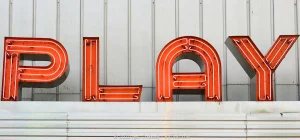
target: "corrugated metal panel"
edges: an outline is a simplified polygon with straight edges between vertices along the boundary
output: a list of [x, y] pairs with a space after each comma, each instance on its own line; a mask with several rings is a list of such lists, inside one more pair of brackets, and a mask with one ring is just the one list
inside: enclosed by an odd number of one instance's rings
[[227, 87], [228, 91], [227, 96], [228, 94], [228, 100], [231, 101], [246, 101], [250, 100], [249, 97], [248, 90], [244, 90], [247, 89], [248, 89], [248, 85], [228, 85]]
[[[99, 79], [101, 84], [105, 84], [105, 73], [106, 73], [104, 64], [106, 59], [104, 56], [105, 52], [105, 48], [104, 41], [105, 43], [104, 32], [104, 15], [105, 9], [104, 11], [105, 0], [86, 0], [84, 1], [83, 2], [83, 36], [90, 37], [95, 37], [93, 36], [99, 37], [100, 41], [100, 52], [99, 60], [100, 58], [99, 64], [100, 62], [99, 69]], [[80, 46], [81, 48], [83, 47], [81, 46]]]
[[129, 6], [128, 1], [120, 0], [108, 0], [107, 3], [107, 59], [107, 84], [128, 84], [128, 80], [129, 76], [128, 77], [129, 68], [128, 70], [129, 64], [128, 59], [130, 48], [128, 42], [129, 44], [128, 38], [129, 40], [128, 19], [128, 14]]
[[[248, 26], [247, 19], [247, 10], [246, 12], [247, 6], [247, 1], [245, 0], [227, 0], [226, 3], [226, 36], [241, 35], [248, 35], [247, 30]], [[227, 52], [227, 76], [228, 84], [248, 84], [249, 80], [248, 76], [239, 63], [233, 55], [228, 49]], [[242, 91], [248, 91], [247, 87], [242, 89], [245, 89]], [[228, 93], [232, 92], [230, 91], [232, 90], [228, 89]]]
[[[176, 19], [178, 20], [176, 36], [193, 36], [202, 37], [203, 31], [202, 29], [203, 25], [203, 20], [202, 15], [204, 14], [200, 11], [203, 11], [202, 2], [202, 0], [194, 0], [184, 1], [178, 0], [176, 4], [177, 8], [176, 8], [178, 11], [176, 15]], [[185, 59], [177, 62], [178, 66], [178, 72], [200, 72], [200, 68], [196, 63], [191, 60], [187, 60]], [[199, 101], [203, 100], [204, 96], [203, 94], [199, 95], [200, 94], [196, 95], [190, 94], [192, 95], [178, 95], [177, 99], [180, 101]]]
[[[10, 9], [10, 1], [0, 1], [0, 17], [7, 20], [1, 20], [0, 23], [0, 37], [9, 36], [10, 32], [10, 22], [11, 22], [9, 17], [10, 11], [9, 13]], [[3, 49], [0, 49], [0, 62], [3, 62], [3, 57], [1, 57], [3, 54]], [[2, 79], [2, 72], [3, 70], [1, 66], [0, 71], [0, 79]], [[4, 44], [4, 40], [2, 37], [0, 40], [0, 44]], [[2, 84], [0, 84], [1, 89], [2, 88]]]
[[69, 61], [69, 65], [70, 69], [68, 77], [65, 82], [60, 85], [59, 88], [59, 93], [80, 93], [80, 79], [81, 69], [80, 63], [81, 59], [80, 58], [82, 45], [80, 43], [82, 39], [81, 37], [80, 12], [80, 0], [60, 0], [59, 3], [59, 8], [60, 6], [59, 13], [59, 37], [59, 41], [63, 44], [66, 49], [68, 53]]
[[[20, 139], [26, 137], [25, 139], [33, 139], [41, 137], [53, 137], [53, 139], [57, 137], [72, 139], [116, 139], [145, 138], [151, 139], [159, 137], [162, 138], [192, 139], [225, 140], [241, 140], [250, 139], [255, 140], [275, 138], [279, 140], [284, 138], [288, 140], [300, 139], [300, 108], [294, 111], [296, 113], [277, 113], [281, 111], [287, 111], [290, 106], [298, 105], [300, 102], [279, 102], [275, 103], [271, 102], [260, 103], [254, 102], [250, 103], [246, 102], [241, 102], [224, 104], [212, 103], [169, 103], [164, 111], [157, 110], [151, 113], [146, 112], [153, 109], [153, 105], [160, 106], [166, 104], [162, 103], [144, 103], [142, 108], [140, 103], [134, 105], [139, 107], [134, 109], [131, 103], [97, 103], [98, 106], [104, 106], [108, 110], [95, 111], [95, 104], [76, 103], [72, 102], [60, 103], [43, 102], [39, 103], [29, 102], [19, 102], [15, 103], [1, 102], [0, 108], [0, 139]], [[211, 112], [209, 113], [199, 113], [197, 108], [191, 109], [189, 114], [185, 109], [193, 105], [201, 107], [203, 112]], [[52, 109], [67, 103], [71, 105], [64, 109], [50, 110]], [[126, 110], [120, 111], [114, 109], [124, 106], [136, 112], [130, 112]], [[274, 110], [267, 113], [258, 111], [269, 109], [271, 105]], [[10, 110], [7, 106], [11, 106], [13, 112], [4, 112], [4, 110]], [[25, 105], [30, 106], [33, 110], [23, 107]], [[42, 108], [47, 106], [49, 110]], [[77, 107], [82, 105], [82, 108]], [[176, 109], [170, 109], [176, 107]]]
[[267, 53], [273, 44], [272, 33], [272, 28], [271, 21], [272, 23], [271, 10], [271, 1], [251, 0], [250, 1], [250, 34], [253, 41], [254, 41], [256, 45], [262, 53], [264, 56]]
[[[13, 0], [15, 1], [11, 1], [11, 11], [14, 11], [10, 13], [11, 23], [11, 28], [10, 30], [11, 34], [9, 35], [14, 36], [29, 37], [33, 37], [33, 24], [34, 26], [33, 19], [33, 0]], [[31, 95], [32, 93], [32, 88], [22, 88], [22, 94]], [[28, 65], [28, 66], [32, 65], [32, 62], [30, 61], [24, 60], [23, 63], [23, 65]], [[3, 58], [3, 53], [1, 53], [1, 57]], [[3, 68], [3, 66], [0, 67]]]
[[141, 84], [145, 87], [152, 87], [152, 58], [153, 54], [151, 53], [152, 51], [152, 35], [151, 8], [152, 4], [151, 0], [143, 0], [145, 1], [137, 0], [131, 0], [131, 13], [130, 11], [131, 21], [130, 29], [131, 36], [130, 40], [131, 46], [131, 83], [129, 84], [133, 84], [136, 85]]
[[[135, 0], [122, 1], [114, 0], [110, 1], [106, 0], [97, 1], [71, 0], [42, 1], [34, 0], [2, 0], [1, 4], [0, 25], [1, 30], [0, 37], [3, 42], [3, 36], [46, 37], [55, 38], [65, 46], [69, 54], [70, 66], [70, 72], [68, 78], [59, 88], [45, 89], [39, 89], [23, 88], [23, 100], [79, 100], [81, 85], [81, 62], [81, 36], [100, 36], [100, 80], [102, 84], [142, 84], [146, 88], [142, 90], [148, 95], [142, 95], [142, 101], [154, 101], [155, 87], [155, 64], [157, 56], [164, 45], [177, 36], [188, 35], [200, 36], [209, 41], [217, 49], [222, 61], [222, 73], [224, 96], [224, 100], [250, 100], [249, 95], [250, 86], [249, 78], [224, 44], [224, 39], [231, 35], [250, 35], [261, 51], [265, 54], [279, 34], [297, 34], [299, 25], [299, 0], [262, 1], [256, 0], [228, 0], [224, 1], [202, 0], [183, 1], [179, 0], [145, 0], [141, 1]], [[277, 100], [299, 100], [299, 50], [296, 44], [290, 51], [276, 72], [275, 78], [276, 84], [275, 89]], [[179, 68], [176, 63], [173, 71], [199, 71], [198, 66], [191, 61], [184, 60], [179, 63]], [[180, 95], [175, 97], [175, 101], [199, 101], [203, 99], [198, 95]], [[77, 95], [45, 95], [39, 93], [74, 93]], [[46, 64], [49, 62], [35, 62], [35, 65]], [[32, 65], [31, 61], [24, 61], [24, 65]], [[3, 57], [0, 48], [0, 63]], [[37, 97], [31, 96], [32, 92]]]
[[[294, 45], [286, 56], [284, 60], [277, 69], [275, 73], [276, 76], [275, 81], [276, 84], [289, 84], [285, 87], [281, 86], [277, 86], [276, 89], [276, 99], [279, 100], [290, 100], [299, 94], [294, 90], [296, 90], [297, 86], [296, 87], [297, 81], [297, 72], [298, 68], [296, 67], [299, 62], [296, 58], [296, 45]], [[297, 34], [296, 30], [295, 29], [295, 16], [295, 10], [296, 6], [294, 0], [282, 0], [278, 1], [274, 1], [274, 39], [275, 39], [281, 34]], [[291, 98], [288, 98], [278, 94], [283, 94], [288, 92], [290, 94]], [[289, 91], [285, 90], [289, 88]]]
[[152, 98], [156, 95], [153, 95], [153, 88], [151, 87], [145, 87], [141, 90], [144, 90], [142, 91], [141, 100], [140, 98], [141, 102], [153, 101], [152, 100]]
[[153, 13], [152, 12], [152, 4], [153, 4], [151, 0], [131, 0], [130, 5], [131, 3], [130, 18], [131, 19], [130, 26], [130, 46], [131, 46], [129, 58], [130, 66], [129, 64], [130, 71], [129, 84], [136, 85], [143, 85], [142, 93], [141, 97], [141, 101], [152, 101], [153, 82], [152, 78], [154, 74], [153, 68], [154, 58], [153, 46], [152, 39], [153, 41], [152, 21], [153, 23], [152, 17]]
[[[300, 9], [299, 11], [300, 5], [300, 1], [298, 0], [296, 2], [296, 9], [295, 7], [296, 13], [295, 12], [296, 16], [295, 24], [297, 32], [295, 33], [299, 34], [300, 28]], [[300, 65], [300, 56], [299, 58], [300, 52], [299, 46], [300, 44], [298, 40], [296, 43], [297, 46], [296, 47], [297, 55], [296, 53], [296, 58], [297, 64], [296, 62], [296, 67], [298, 71], [297, 72], [297, 84], [299, 84], [300, 78], [300, 67], [299, 69]], [[300, 86], [297, 87], [298, 95], [298, 101], [300, 101], [300, 95], [299, 90], [300, 92]]]
[[176, 23], [175, 12], [176, 7], [175, 4], [175, 0], [165, 0], [163, 1], [155, 1], [155, 46], [155, 63], [156, 61], [158, 56], [163, 47], [170, 41], [174, 39], [176, 36], [176, 28], [175, 21]]
[[275, 100], [280, 101], [297, 101], [298, 99], [298, 91], [297, 86], [293, 85], [277, 85], [276, 88], [276, 97], [277, 99]]
[[[296, 34], [295, 25], [295, 17], [294, 12], [295, 4], [294, 0], [276, 0], [278, 1], [274, 1], [274, 39], [277, 39], [278, 36], [282, 34]], [[293, 46], [280, 65], [277, 69], [276, 72], [276, 83], [279, 84], [295, 84], [296, 82], [296, 68], [294, 67], [296, 63], [296, 55], [295, 57], [296, 51], [295, 53], [296, 48], [297, 47]], [[283, 91], [279, 91], [277, 92], [281, 92]]]

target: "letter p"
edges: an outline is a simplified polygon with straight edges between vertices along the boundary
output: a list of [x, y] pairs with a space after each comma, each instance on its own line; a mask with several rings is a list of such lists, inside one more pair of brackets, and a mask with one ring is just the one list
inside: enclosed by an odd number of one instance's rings
[[[63, 82], [66, 78], [68, 74], [69, 68], [67, 51], [65, 49], [62, 44], [55, 40], [46, 38], [24, 38], [10, 37], [6, 37], [4, 41], [4, 55], [2, 87], [2, 92], [1, 101], [14, 101], [19, 100], [18, 96], [18, 92], [21, 87], [33, 87], [48, 88], [57, 86]], [[42, 61], [52, 61], [48, 66], [24, 66], [20, 65], [20, 60], [25, 58], [28, 59], [32, 59]]]

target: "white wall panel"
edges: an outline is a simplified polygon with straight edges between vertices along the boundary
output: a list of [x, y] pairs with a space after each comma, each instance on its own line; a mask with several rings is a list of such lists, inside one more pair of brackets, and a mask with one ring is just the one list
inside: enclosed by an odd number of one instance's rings
[[143, 88], [142, 90], [142, 94], [140, 98], [141, 98], [140, 101], [143, 102], [147, 102], [152, 101], [152, 95], [153, 97], [152, 92], [153, 89], [150, 87], [146, 87], [148, 88]]
[[[155, 82], [153, 64], [161, 50], [166, 44], [177, 36], [191, 35], [196, 36], [201, 36], [215, 47], [219, 54], [223, 69], [223, 83], [228, 85], [228, 100], [248, 100], [249, 88], [249, 78], [230, 51], [226, 49], [227, 55], [224, 56], [224, 38], [233, 35], [250, 35], [263, 54], [267, 52], [277, 37], [281, 34], [296, 34], [299, 27], [299, 0], [297, 0], [298, 10], [293, 0], [281, 0], [271, 1], [247, 0], [231, 0], [222, 1], [214, 0], [131, 0], [107, 0], [107, 5], [104, 0], [58, 0], [48, 0], [44, 1], [36, 0], [13, 0], [11, 11], [11, 24], [9, 18], [9, 0], [1, 0], [0, 5], [0, 38], [0, 44], [3, 44], [3, 37], [9, 35], [9, 26], [11, 26], [11, 35], [23, 37], [43, 37], [56, 39], [64, 45], [69, 55], [70, 71], [68, 78], [59, 88], [59, 93], [78, 93], [74, 95], [65, 94], [55, 97], [64, 101], [77, 99], [81, 90], [80, 80], [81, 72], [80, 59], [82, 46], [81, 41], [83, 36], [95, 36], [100, 38], [100, 78], [101, 84], [126, 84], [140, 84], [147, 88], [143, 89], [142, 101], [152, 101], [153, 97], [151, 92], [155, 91]], [[296, 56], [300, 54], [300, 49], [296, 50], [296, 44], [289, 52], [276, 71], [276, 88], [277, 100], [296, 100], [298, 92], [298, 81], [299, 61]], [[199, 67], [194, 62], [187, 60], [181, 60], [179, 64], [179, 72], [190, 72], [199, 71]], [[201, 97], [197, 95], [177, 95], [174, 100], [181, 101], [200, 101]], [[35, 100], [52, 100], [53, 95], [36, 94]], [[30, 100], [32, 92], [31, 88], [23, 88], [23, 98]], [[39, 89], [35, 88], [34, 93], [56, 93], [55, 88], [47, 89]], [[45, 65], [50, 62], [34, 62], [34, 65]], [[24, 65], [32, 65], [32, 61], [25, 61]], [[3, 58], [2, 55], [0, 50], [0, 62]], [[222, 60], [227, 59], [227, 64]]]
[[[0, 102], [0, 120], [9, 119], [21, 119], [25, 117], [29, 119], [44, 119], [50, 116], [54, 117], [50, 119], [66, 119], [67, 115], [56, 114], [59, 112], [72, 113], [77, 113], [77, 114], [69, 116], [69, 119], [75, 119], [82, 117], [86, 113], [94, 113], [99, 115], [108, 116], [120, 119], [127, 114], [121, 113], [121, 116], [119, 112], [133, 113], [137, 113], [141, 112], [146, 113], [159, 113], [166, 112], [165, 116], [166, 115], [171, 112], [177, 113], [190, 114], [198, 113], [204, 115], [205, 113], [208, 119], [211, 114], [222, 114], [222, 116], [217, 119], [225, 118], [224, 119], [232, 118], [230, 119], [239, 119], [231, 115], [231, 113], [237, 113], [243, 116], [242, 114], [249, 113], [253, 114], [260, 113], [272, 113], [279, 114], [283, 112], [291, 113], [296, 112], [300, 112], [300, 102], [296, 101], [292, 101], [288, 102], [284, 101], [268, 102], [258, 102], [254, 101], [242, 102], [188, 102], [131, 102], [92, 102], [88, 103], [76, 102], [41, 102], [38, 101], [34, 102]], [[145, 115], [132, 115], [129, 117], [141, 118], [145, 117]], [[19, 115], [14, 115], [18, 112], [22, 112], [25, 114]], [[12, 114], [3, 116], [3, 114], [8, 112]], [[43, 114], [45, 111], [48, 113], [44, 116]], [[93, 119], [100, 119], [97, 116]], [[37, 113], [36, 115], [32, 115], [32, 113]], [[82, 114], [78, 114], [78, 112], [82, 112]], [[194, 119], [200, 118], [196, 116]], [[48, 108], [45, 110], [45, 106]], [[92, 117], [91, 115], [88, 117]], [[106, 114], [111, 113], [113, 114]]]
[[249, 97], [248, 90], [247, 92], [248, 86], [249, 85], [228, 85], [227, 87], [229, 92], [227, 93], [228, 95], [228, 101], [246, 101], [250, 100]]
[[[155, 54], [155, 64], [156, 64], [158, 56], [160, 52], [166, 44], [172, 40], [176, 37], [176, 17], [175, 19], [176, 14], [174, 13], [176, 13], [175, 8], [176, 10], [175, 0], [168, 0], [160, 1], [156, 0], [155, 3], [155, 23], [154, 24], [155, 28]], [[175, 72], [175, 65], [173, 65], [173, 72]], [[152, 81], [154, 82], [153, 85], [156, 85], [156, 80]], [[175, 101], [178, 98], [174, 98]], [[153, 78], [156, 79], [156, 78], [157, 77]]]
[[[294, 3], [294, 0], [277, 0], [275, 1], [274, 2], [274, 28], [275, 40], [277, 39], [279, 35], [288, 34], [296, 34], [295, 27]], [[296, 54], [295, 49], [296, 51], [296, 45], [293, 45], [293, 46], [288, 53], [284, 59], [278, 67], [275, 73], [276, 77], [276, 83], [279, 84], [296, 84], [296, 66]]]
[[[223, 17], [222, 2], [220, 2], [217, 0], [203, 0], [203, 39], [204, 39], [214, 46], [214, 47], [217, 51], [220, 58], [222, 67], [224, 67], [223, 64], [224, 64], [223, 57], [224, 44], [223, 39]], [[222, 75], [224, 76], [225, 74], [222, 70]]]
[[152, 101], [152, 95], [153, 97], [152, 88], [153, 64], [154, 59], [153, 54], [153, 44], [152, 39], [153, 41], [152, 22], [152, 0], [131, 0], [130, 19], [130, 36], [131, 34], [130, 41], [130, 58], [131, 64], [129, 65], [131, 72], [130, 71], [131, 77], [129, 77], [131, 81], [130, 85], [143, 85], [143, 93], [141, 97], [141, 101]]
[[58, 97], [54, 94], [43, 94], [45, 93], [41, 94], [37, 93], [39, 94], [34, 94], [33, 99], [35, 101], [57, 101], [56, 98]]
[[[300, 57], [299, 59], [300, 53], [300, 45], [299, 40], [295, 43], [297, 44], [296, 48], [297, 46], [296, 50], [298, 50], [297, 53], [297, 59], [298, 57], [297, 64], [299, 65], [296, 65], [298, 70], [297, 73], [298, 71], [297, 83], [298, 85], [300, 80], [300, 74], [299, 76], [300, 70]], [[299, 36], [300, 30], [300, 9], [299, 11], [300, 7], [300, 2], [299, 0], [295, 1], [297, 2], [296, 8], [297, 12], [296, 15], [297, 13], [297, 20], [295, 21], [297, 26], [297, 30], [296, 28], [297, 32], [296, 32]], [[298, 90], [297, 88], [298, 94], [298, 100], [300, 100], [300, 89], [299, 84], [298, 86]]]
[[[157, 58], [160, 52], [165, 45], [169, 42], [174, 39], [176, 35], [175, 34], [175, 0], [162, 0], [164, 1], [157, 0], [159, 1], [155, 1], [155, 63], [157, 60]], [[154, 83], [155, 85], [155, 80]]]
[[129, 53], [128, 46], [128, 1], [122, 0], [109, 0], [107, 3], [107, 84], [128, 84], [128, 51]]
[[[192, 36], [201, 37], [200, 34], [200, 26], [202, 26], [202, 17], [200, 20], [200, 15], [203, 13], [200, 13], [200, 5], [200, 1], [198, 0], [193, 0], [185, 1], [179, 0], [178, 3], [178, 36]], [[179, 71], [177, 72], [200, 72], [200, 67], [194, 62], [190, 60], [182, 60], [178, 62], [177, 62], [179, 66]]]
[[[10, 139], [12, 140], [20, 138], [34, 140], [34, 137], [54, 138], [59, 137], [63, 138], [70, 137], [74, 140], [87, 137], [91, 140], [96, 140], [96, 138], [119, 139], [137, 139], [145, 137], [154, 139], [156, 137], [161, 136], [161, 138], [178, 139], [181, 135], [180, 139], [192, 139], [225, 140], [243, 140], [247, 139], [258, 140], [267, 140], [275, 137], [279, 140], [283, 138], [290, 140], [300, 139], [299, 127], [300, 113], [294, 113], [291, 109], [296, 112], [299, 112], [299, 102], [264, 102], [260, 103], [254, 102], [238, 102], [212, 103], [140, 103], [96, 103], [102, 105], [106, 107], [95, 108], [95, 103], [67, 102], [69, 103], [60, 102], [1, 102], [0, 105], [1, 112], [0, 117], [0, 132], [0, 139]], [[124, 106], [132, 110], [114, 110], [120, 108], [124, 108]], [[154, 112], [145, 112], [144, 109], [154, 109]], [[160, 109], [166, 107], [161, 110], [152, 107], [155, 106]], [[70, 107], [65, 107], [67, 103]], [[50, 108], [45, 111], [45, 107]], [[79, 106], [83, 107], [80, 110]]]
[[[228, 100], [245, 100], [249, 93], [248, 92], [249, 88], [248, 86], [244, 86], [236, 85], [234, 84], [249, 84], [249, 78], [248, 76], [242, 67], [227, 47], [227, 84], [229, 84], [227, 90], [227, 96]], [[245, 0], [230, 0], [226, 1], [226, 34], [228, 38], [228, 36], [243, 35], [248, 35], [247, 30], [248, 26], [247, 19], [247, 1]], [[229, 85], [232, 84], [234, 85]]]
[[60, 41], [64, 46], [67, 51], [69, 58], [69, 65], [70, 69], [68, 77], [59, 87], [59, 93], [80, 93], [80, 74], [81, 76], [80, 63], [81, 59], [80, 58], [81, 54], [80, 53], [81, 47], [80, 40], [82, 39], [80, 35], [81, 26], [80, 25], [80, 0], [60, 0], [60, 32], [59, 39]]
[[58, 100], [61, 101], [81, 101], [81, 99], [80, 96], [81, 98], [80, 94], [59, 94]]
[[269, 0], [263, 0], [265, 1], [257, 0], [251, 0], [250, 3], [250, 34], [251, 38], [262, 53], [265, 57], [266, 54], [272, 46], [273, 44], [272, 35], [271, 16], [271, 1]]
[[[200, 26], [202, 26], [203, 19], [201, 18], [200, 20], [200, 14], [202, 17], [202, 13], [200, 13], [200, 2], [199, 0], [187, 0], [189, 1], [183, 0], [184, 1], [180, 0], [178, 2], [178, 36], [193, 36], [200, 37]], [[185, 59], [177, 62], [179, 66], [179, 71], [177, 72], [200, 72], [200, 67], [194, 61]], [[179, 95], [179, 101], [189, 100], [194, 101], [199, 101], [203, 98], [202, 96], [204, 95], [195, 94], [197, 95], [192, 94], [190, 95]]]
[[[33, 0], [14, 0], [12, 4], [12, 21], [11, 25], [12, 27], [12, 31], [11, 36], [18, 37], [32, 37], [33, 35]], [[28, 95], [32, 93], [32, 88], [22, 88], [22, 94], [24, 94]], [[32, 61], [24, 60], [22, 65], [26, 65], [30, 66], [32, 65]]]
[[[222, 73], [222, 84], [226, 84], [225, 78], [226, 74], [224, 70], [226, 68], [224, 60], [224, 35], [224, 31], [223, 23], [224, 25], [223, 18], [223, 3], [218, 0], [203, 0], [203, 38], [207, 41], [212, 45], [213, 45], [216, 50], [217, 51], [221, 61]], [[225, 99], [226, 98], [224, 94], [224, 86], [222, 87], [223, 93], [223, 99]]]
[[131, 30], [130, 29], [131, 37], [131, 41], [130, 39], [131, 45], [131, 84], [136, 85], [141, 85], [141, 84], [145, 87], [151, 87], [152, 85], [152, 55], [153, 57], [152, 50], [152, 27], [151, 12], [152, 1], [150, 0], [131, 0], [131, 26], [130, 24]]
[[[178, 31], [179, 36], [193, 36], [200, 37], [200, 32], [203, 32], [201, 31], [200, 30], [200, 26], [202, 26], [202, 19], [200, 19], [200, 15], [203, 13], [200, 13], [200, 1], [198, 0], [191, 0], [185, 1], [179, 0], [178, 4], [179, 8], [178, 14], [179, 26], [179, 33]], [[182, 66], [180, 69], [184, 69]]]
[[[242, 35], [247, 35], [247, 7], [246, 9], [247, 4], [246, 0], [227, 0], [226, 3], [226, 16], [227, 36]], [[249, 84], [249, 78], [248, 76], [239, 63], [227, 47], [227, 76], [228, 84], [234, 84], [241, 83], [245, 84], [245, 83]]]
[[[35, 11], [36, 18], [35, 21], [35, 37], [48, 38], [57, 39], [56, 36], [56, 27], [57, 19], [56, 21], [57, 9], [57, 4], [55, 0], [44, 0], [42, 1], [36, 1], [35, 6], [36, 10]], [[34, 93], [56, 93], [56, 87], [52, 88], [34, 88]], [[33, 64], [35, 66], [46, 66], [50, 64], [50, 61], [34, 61]]]
[[[99, 60], [100, 58], [99, 63], [100, 63], [99, 68], [99, 78], [100, 84], [104, 84], [104, 79], [105, 79], [104, 75], [105, 73], [105, 69], [104, 64], [105, 60], [104, 41], [104, 0], [84, 0], [83, 3], [83, 36], [86, 37], [99, 37], [100, 42], [99, 46], [100, 48], [99, 55], [100, 53]], [[82, 45], [80, 45], [80, 49], [83, 50]]]
[[14, 0], [12, 6], [13, 10], [12, 17], [12, 36], [21, 37], [32, 37], [33, 32], [33, 0]]
[[187, 95], [183, 94], [179, 94], [178, 97], [180, 99], [177, 99], [181, 102], [194, 101], [203, 101], [205, 100], [204, 96], [206, 96], [202, 93], [200, 92], [196, 92], [193, 94], [189, 94]]
[[298, 99], [298, 94], [297, 90], [298, 92], [297, 86], [293, 85], [276, 85], [276, 101], [297, 101]]
[[[2, 19], [0, 22], [0, 62], [2, 63], [3, 61], [3, 51], [2, 47], [5, 47], [3, 46], [4, 44], [4, 37], [8, 37], [9, 35], [9, 12], [10, 2], [7, 0], [5, 1], [0, 1], [0, 16]], [[2, 79], [2, 74], [3, 68], [2, 70], [2, 65], [0, 67], [0, 79]], [[2, 82], [0, 85], [0, 88], [2, 88]]]
[[[272, 31], [272, 19], [270, 15], [271, 15], [271, 1], [269, 0], [264, 1], [256, 0], [251, 0], [250, 3], [250, 11], [249, 9], [250, 17], [250, 24], [249, 26], [250, 30], [249, 34], [251, 38], [263, 55], [264, 55], [264, 57], [271, 47], [273, 43], [272, 36], [273, 38]], [[250, 83], [251, 85], [250, 90], [252, 99], [251, 97], [249, 100], [255, 100], [256, 90], [256, 80], [257, 79], [253, 78]]]

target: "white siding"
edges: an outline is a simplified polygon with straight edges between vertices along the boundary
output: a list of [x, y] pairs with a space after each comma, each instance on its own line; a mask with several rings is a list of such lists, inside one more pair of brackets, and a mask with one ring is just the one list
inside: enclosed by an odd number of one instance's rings
[[81, 5], [80, 0], [60, 0], [59, 5], [60, 9], [59, 18], [59, 32], [60, 32], [59, 36], [59, 40], [64, 46], [65, 47], [69, 57], [69, 65], [70, 69], [68, 77], [65, 82], [60, 85], [59, 88], [59, 93], [80, 93], [81, 86], [80, 85], [81, 81], [80, 83], [81, 68], [80, 64], [81, 58], [80, 59], [81, 49], [82, 46], [81, 43], [82, 38], [81, 37], [80, 12]]
[[[13, 1], [12, 2], [11, 9], [12, 13], [10, 13], [11, 19], [12, 20], [10, 24], [11, 24], [11, 36], [22, 37], [33, 37], [34, 34], [33, 29], [34, 22], [33, 11], [34, 13], [33, 4], [33, 0], [15, 0]], [[32, 92], [32, 88], [23, 88], [22, 91], [22, 95], [26, 97], [31, 97]], [[23, 65], [28, 65], [28, 66], [32, 65], [32, 61], [23, 60]], [[1, 20], [0, 22], [2, 22], [6, 20]], [[0, 57], [3, 57], [3, 53], [1, 54], [2, 56]], [[3, 68], [2, 64], [1, 67], [2, 68]]]
[[107, 58], [107, 84], [113, 85], [120, 84], [128, 84], [128, 77], [129, 79], [128, 70], [128, 63], [129, 65], [128, 58], [129, 49], [128, 40], [128, 1], [120, 0], [109, 0], [107, 3]]
[[[222, 61], [223, 96], [224, 100], [240, 100], [249, 101], [250, 85], [249, 77], [224, 44], [224, 39], [231, 35], [250, 35], [263, 54], [267, 52], [279, 34], [297, 34], [299, 29], [299, 0], [228, 0], [224, 1], [214, 0], [91, 0], [2, 0], [0, 5], [0, 44], [3, 44], [4, 36], [29, 37], [46, 37], [56, 39], [62, 43], [68, 52], [70, 64], [70, 73], [65, 82], [57, 88], [45, 89], [39, 89], [23, 88], [23, 100], [44, 100], [79, 101], [81, 90], [81, 41], [83, 36], [95, 36], [100, 38], [100, 80], [101, 84], [143, 85], [142, 101], [154, 101], [155, 91], [155, 64], [158, 54], [165, 45], [177, 36], [191, 35], [201, 37], [210, 42], [217, 50]], [[299, 48], [298, 41], [290, 51], [277, 69], [275, 76], [275, 86], [276, 100], [299, 100]], [[193, 61], [183, 60], [174, 65], [174, 71], [185, 72], [199, 71], [199, 67]], [[176, 95], [174, 101], [198, 101], [202, 100], [200, 95]], [[49, 62], [37, 62], [25, 61], [24, 65], [45, 65]], [[0, 63], [3, 58], [3, 49], [0, 49]], [[3, 68], [0, 64], [0, 74]]]
[[[222, 104], [198, 102], [192, 103], [180, 103], [176, 102], [170, 103], [90, 103], [88, 104], [80, 102], [0, 102], [0, 140], [10, 140], [25, 139], [33, 140], [43, 137], [43, 139], [50, 137], [53, 139], [57, 137], [60, 139], [74, 139], [72, 140], [87, 139], [93, 140], [100, 139], [133, 139], [136, 137], [152, 139], [159, 136], [162, 138], [175, 137], [182, 139], [234, 140], [265, 140], [265, 138], [277, 138], [277, 140], [294, 140], [300, 138], [300, 114], [291, 112], [300, 112], [299, 102], [266, 102], [262, 103], [252, 102], [227, 102]], [[96, 109], [95, 105], [99, 106]]]

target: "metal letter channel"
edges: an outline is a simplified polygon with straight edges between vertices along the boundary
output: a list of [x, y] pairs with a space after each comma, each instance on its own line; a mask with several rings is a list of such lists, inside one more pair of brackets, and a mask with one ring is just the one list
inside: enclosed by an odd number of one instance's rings
[[[203, 39], [197, 37], [189, 36], [183, 36], [175, 39], [169, 42], [162, 50], [159, 55], [157, 59], [156, 66], [156, 100], [159, 102], [168, 101], [172, 101], [173, 89], [205, 89], [205, 101], [222, 101], [221, 76], [221, 62], [219, 56], [217, 52], [212, 45]], [[172, 73], [172, 68], [173, 64], [182, 59], [190, 59], [194, 61], [201, 67], [202, 64], [205, 69], [205, 72], [193, 73]]]
[[[4, 47], [4, 57], [2, 87], [2, 101], [14, 101], [18, 100], [18, 96], [22, 96], [17, 92], [21, 91], [21, 87], [44, 87], [48, 88], [57, 86], [61, 84], [67, 77], [69, 68], [68, 57], [67, 51], [65, 49], [62, 44], [55, 40], [46, 38], [24, 38], [10, 37], [6, 37]], [[52, 61], [48, 66], [20, 66], [20, 61], [23, 57], [24, 54], [24, 58], [45, 61]]]
[[84, 37], [83, 40], [83, 83], [82, 101], [96, 101], [119, 102], [138, 102], [140, 101], [140, 97], [142, 93], [142, 85], [122, 86], [100, 85], [99, 87], [99, 38], [97, 37]]
[[299, 35], [280, 35], [264, 58], [263, 54], [262, 54], [254, 43], [249, 36], [229, 36], [225, 43], [229, 49], [233, 54], [237, 60], [239, 62], [250, 78], [253, 78], [256, 74], [256, 97], [255, 97], [257, 101], [274, 101], [273, 90], [273, 74], [281, 62], [293, 45], [297, 39]]

